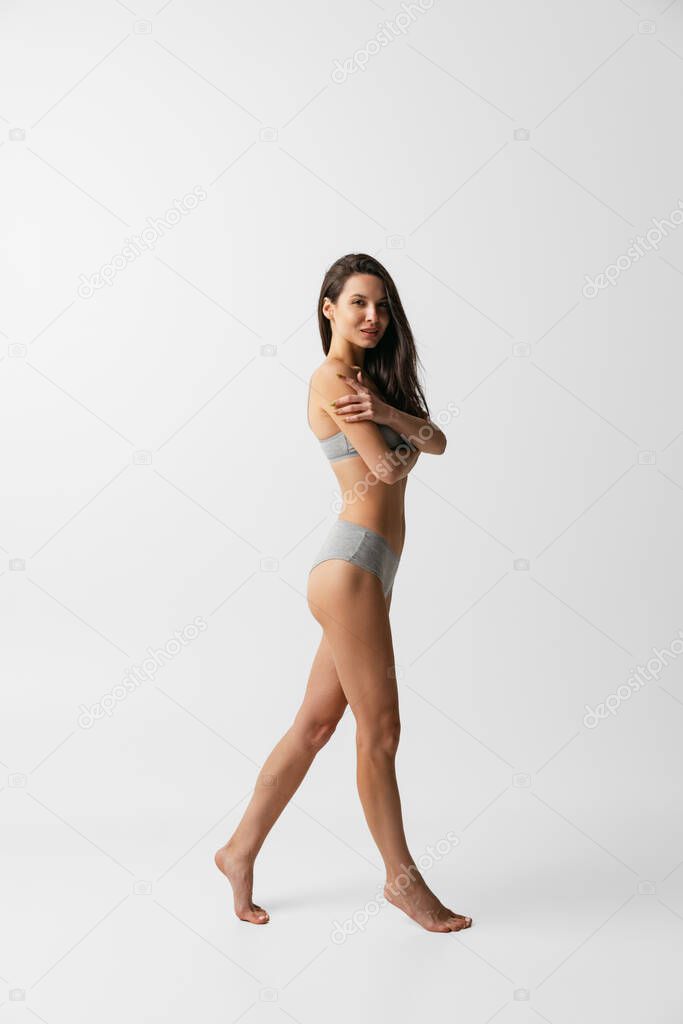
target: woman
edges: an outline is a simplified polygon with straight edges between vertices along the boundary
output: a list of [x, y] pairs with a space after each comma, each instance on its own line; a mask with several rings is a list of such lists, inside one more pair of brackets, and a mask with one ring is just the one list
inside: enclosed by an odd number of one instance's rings
[[233, 836], [215, 855], [216, 864], [232, 884], [236, 916], [251, 923], [266, 924], [270, 915], [252, 900], [253, 864], [267, 834], [302, 781], [315, 756], [331, 736], [348, 703], [356, 719], [357, 785], [366, 819], [386, 867], [385, 898], [429, 931], [456, 931], [471, 925], [471, 919], [447, 909], [426, 885], [406, 844], [395, 767], [400, 724], [389, 613], [393, 583], [404, 544], [404, 499], [407, 477], [422, 453], [443, 454], [447, 438], [430, 419], [417, 375], [417, 357], [412, 333], [392, 278], [379, 262], [364, 253], [342, 256], [327, 272], [319, 295], [318, 316], [325, 360], [310, 379], [308, 421], [332, 467], [344, 499], [343, 509], [309, 570], [307, 605], [324, 632], [312, 667], [304, 699], [292, 725], [265, 762], [251, 800]]

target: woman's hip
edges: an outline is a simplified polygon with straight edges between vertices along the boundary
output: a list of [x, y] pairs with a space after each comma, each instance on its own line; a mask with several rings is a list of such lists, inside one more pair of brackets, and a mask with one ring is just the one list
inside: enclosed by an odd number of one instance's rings
[[400, 555], [395, 552], [385, 537], [369, 527], [347, 520], [337, 519], [328, 533], [311, 566], [309, 572], [319, 564], [330, 559], [341, 559], [366, 570], [377, 576], [381, 581], [384, 595], [387, 595], [393, 584], [400, 560]]

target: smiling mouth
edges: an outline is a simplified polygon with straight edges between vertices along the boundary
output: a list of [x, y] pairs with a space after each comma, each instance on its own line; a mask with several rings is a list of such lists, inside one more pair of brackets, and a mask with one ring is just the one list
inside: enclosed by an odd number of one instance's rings
[[377, 329], [361, 329], [362, 334], [363, 333], [375, 335], [379, 333]]

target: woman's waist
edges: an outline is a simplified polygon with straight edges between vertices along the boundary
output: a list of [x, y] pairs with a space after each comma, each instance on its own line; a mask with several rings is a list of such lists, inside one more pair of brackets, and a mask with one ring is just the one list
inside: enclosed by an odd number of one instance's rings
[[369, 509], [359, 509], [347, 508], [339, 515], [338, 520], [352, 523], [357, 526], [370, 530], [383, 537], [396, 555], [400, 557], [403, 549], [405, 536], [405, 522], [402, 515], [397, 521], [395, 517], [380, 516], [369, 514]]

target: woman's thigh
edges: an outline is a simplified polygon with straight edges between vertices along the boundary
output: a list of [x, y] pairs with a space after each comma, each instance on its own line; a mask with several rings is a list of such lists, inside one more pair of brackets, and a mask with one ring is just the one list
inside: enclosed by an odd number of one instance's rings
[[308, 601], [311, 612], [322, 627], [336, 669], [339, 685], [356, 718], [361, 721], [386, 712], [397, 713], [398, 698], [394, 667], [394, 652], [388, 612], [392, 592], [384, 596], [379, 578], [367, 570], [342, 560], [330, 560], [315, 567], [309, 576]]
[[[311, 667], [302, 705], [297, 717], [305, 720], [306, 724], [316, 724], [333, 723], [341, 718], [347, 706], [348, 702], [340, 680], [329, 639], [324, 631]], [[393, 587], [386, 596], [385, 604], [388, 615], [393, 594]]]

